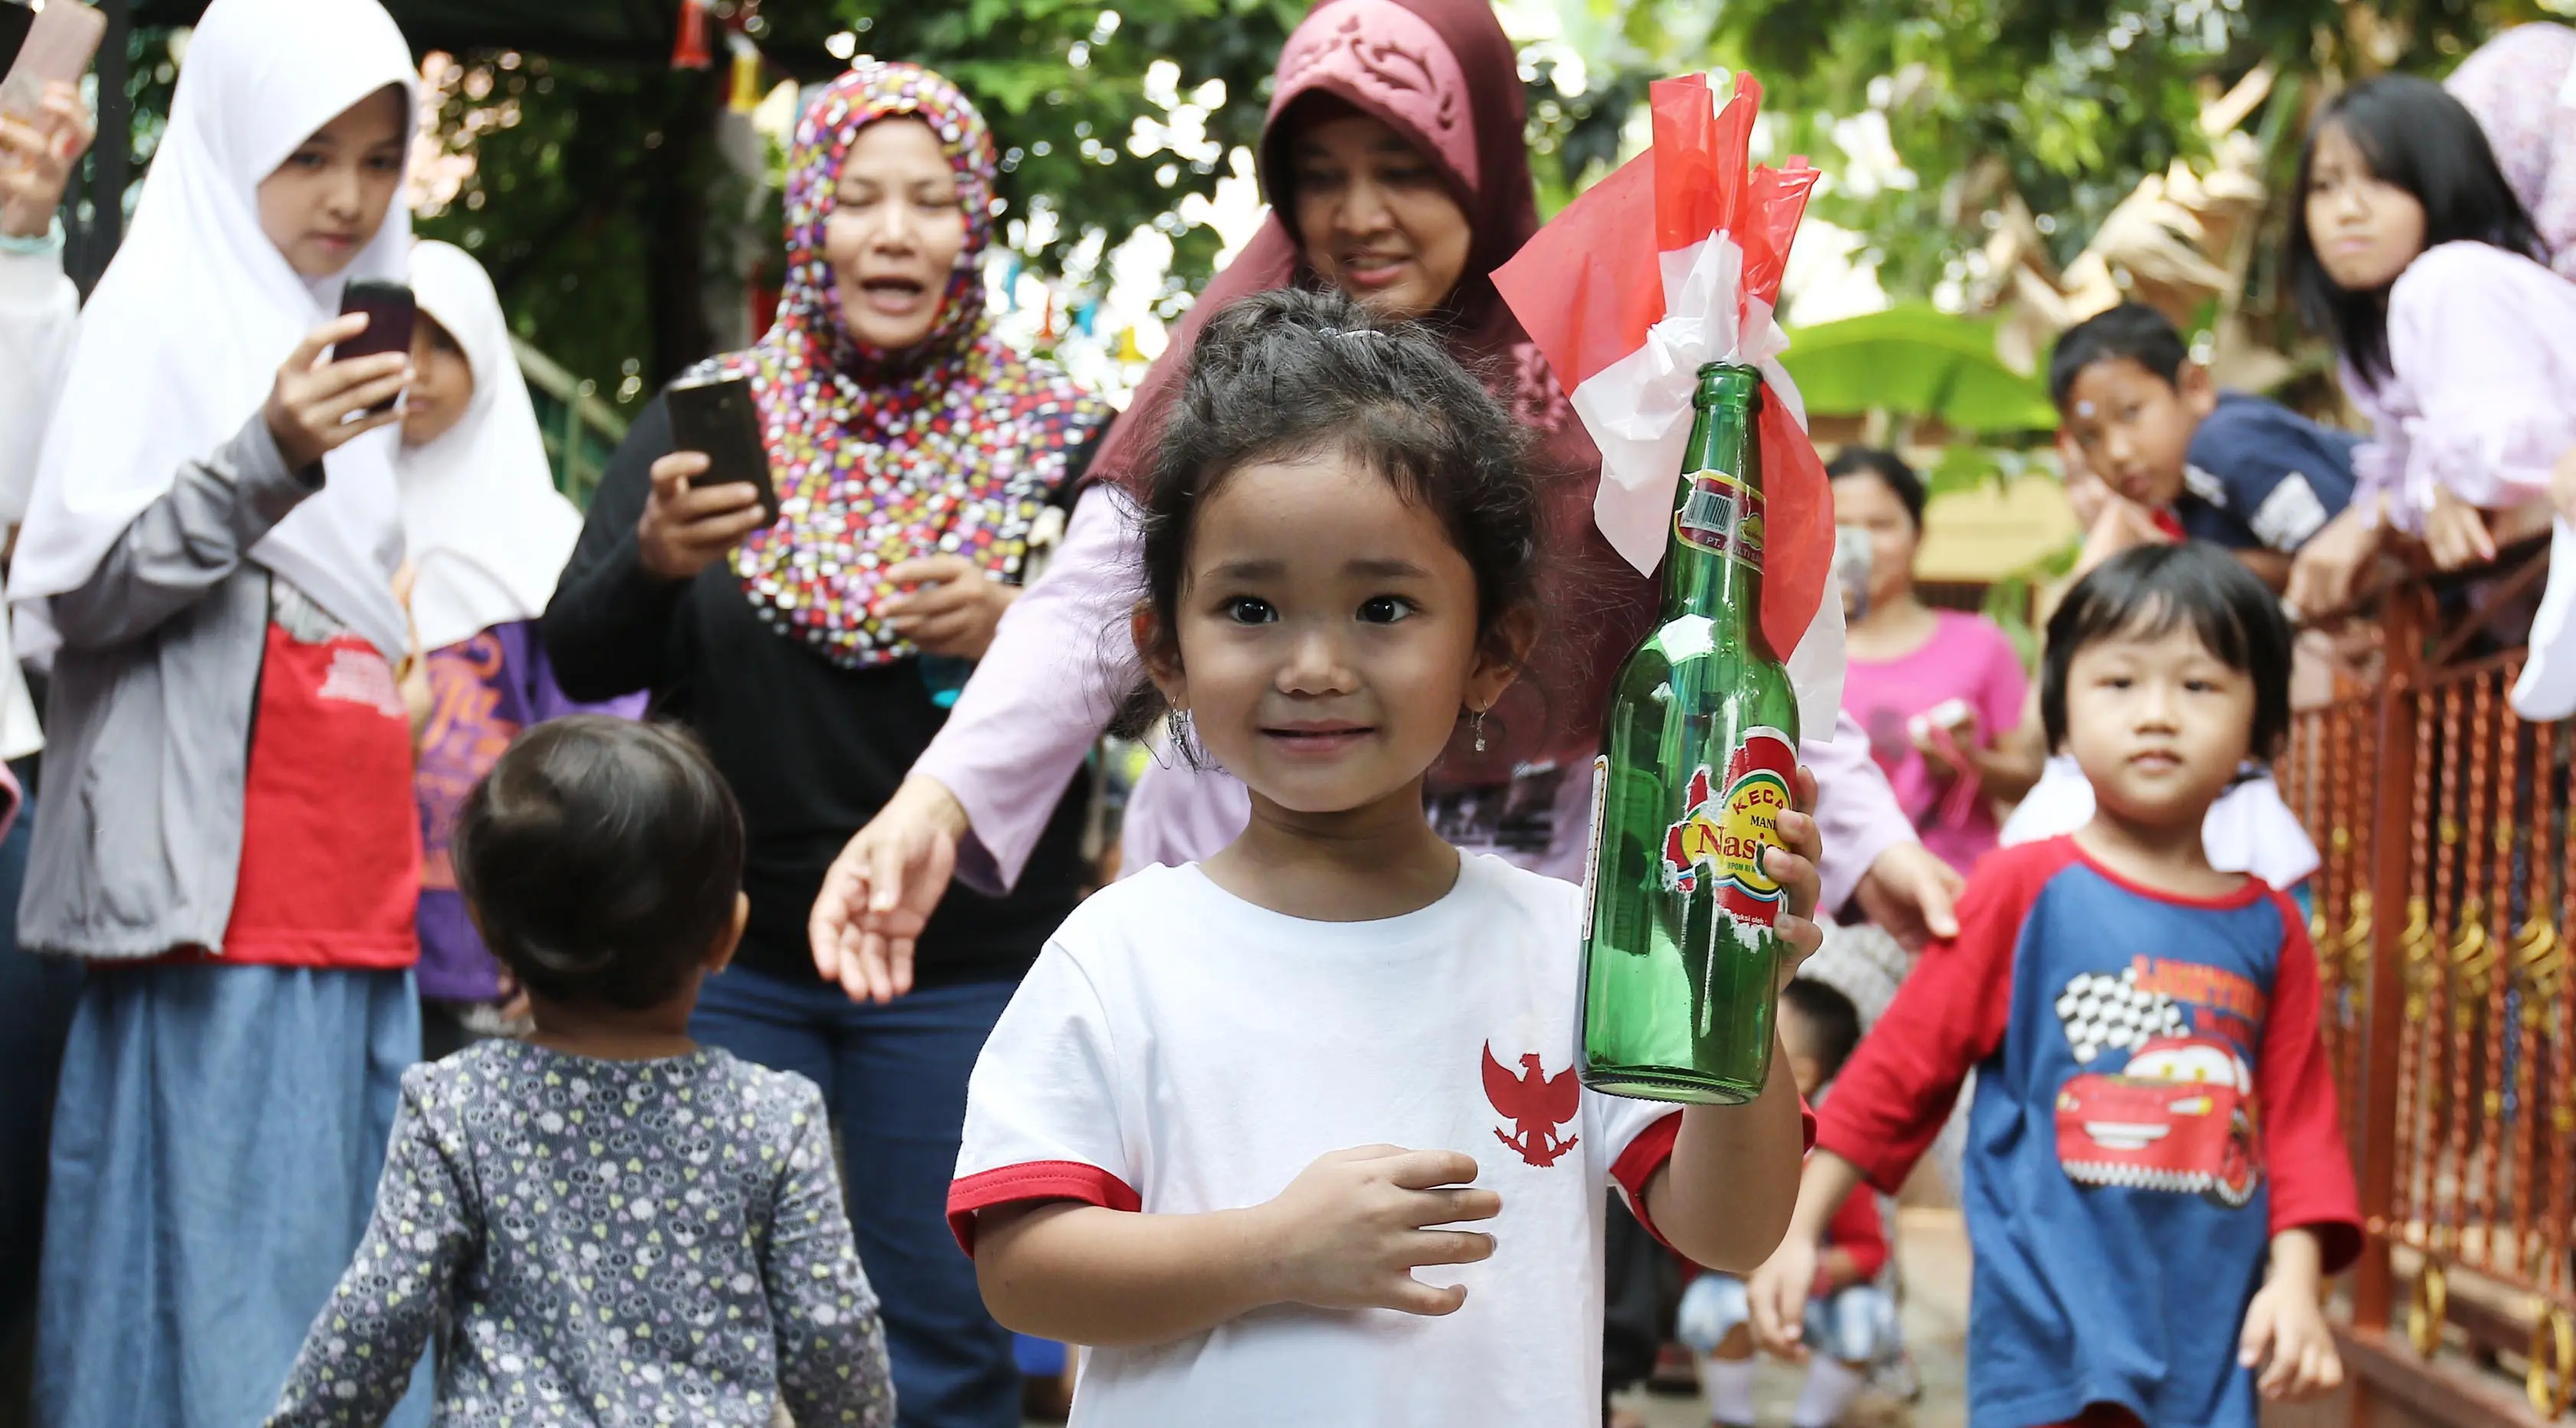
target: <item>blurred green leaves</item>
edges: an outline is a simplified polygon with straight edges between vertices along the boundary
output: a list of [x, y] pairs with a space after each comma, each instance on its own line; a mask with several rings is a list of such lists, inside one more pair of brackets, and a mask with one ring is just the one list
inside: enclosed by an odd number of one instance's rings
[[1931, 418], [1958, 432], [2003, 434], [2054, 430], [2057, 416], [2041, 381], [2013, 371], [1997, 356], [1992, 322], [1938, 311], [1926, 302], [1900, 303], [1884, 311], [1795, 330], [1783, 359], [1811, 415], [1863, 415], [1876, 410], [1902, 417]]

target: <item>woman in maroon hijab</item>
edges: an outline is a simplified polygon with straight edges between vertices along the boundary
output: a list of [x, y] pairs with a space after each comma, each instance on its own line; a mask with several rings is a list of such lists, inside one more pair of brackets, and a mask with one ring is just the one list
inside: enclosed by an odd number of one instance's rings
[[[1567, 879], [1581, 879], [1591, 764], [1607, 680], [1652, 619], [1657, 591], [1609, 548], [1589, 516], [1600, 459], [1538, 353], [1495, 292], [1490, 275], [1538, 229], [1517, 61], [1486, 0], [1325, 0], [1284, 45], [1258, 159], [1273, 214], [1237, 259], [1209, 285], [1094, 458], [1062, 552], [1011, 610], [946, 725], [887, 808], [850, 842], [827, 880], [811, 925], [817, 965], [856, 996], [887, 1000], [911, 985], [912, 938], [955, 872], [988, 891], [1010, 886], [1054, 803], [1138, 677], [1124, 635], [1139, 583], [1132, 505], [1119, 488], [1140, 477], [1198, 326], [1235, 297], [1295, 283], [1335, 286], [1384, 315], [1432, 325], [1526, 425], [1549, 508], [1553, 625], [1516, 694], [1485, 723], [1480, 754], [1463, 730], [1432, 791], [1444, 835]], [[1828, 907], [1853, 897], [1900, 932], [1948, 932], [1954, 878], [1916, 842], [1856, 728], [1808, 741], [1803, 754], [1819, 775]], [[1222, 848], [1249, 817], [1243, 788], [1221, 772], [1152, 771], [1127, 808], [1129, 865], [1186, 861]]]

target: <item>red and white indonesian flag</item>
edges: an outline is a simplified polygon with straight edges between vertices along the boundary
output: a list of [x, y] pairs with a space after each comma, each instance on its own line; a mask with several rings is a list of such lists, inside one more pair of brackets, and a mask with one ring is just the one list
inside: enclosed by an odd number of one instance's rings
[[1840, 704], [1845, 652], [1841, 601], [1831, 592], [1834, 533], [1830, 488], [1807, 431], [1804, 405], [1778, 357], [1788, 344], [1773, 315], [1787, 255], [1818, 173], [1794, 157], [1783, 171], [1747, 163], [1761, 87], [1745, 73], [1721, 105], [1702, 75], [1652, 85], [1653, 147], [1577, 198], [1494, 275], [1497, 288], [1557, 376], [1604, 458], [1594, 515], [1607, 540], [1642, 573], [1654, 574], [1666, 546], [1699, 367], [1715, 360], [1755, 365], [1765, 377], [1759, 416], [1765, 521], [1760, 625], [1772, 650], [1784, 652], [1806, 732], [1829, 738]]

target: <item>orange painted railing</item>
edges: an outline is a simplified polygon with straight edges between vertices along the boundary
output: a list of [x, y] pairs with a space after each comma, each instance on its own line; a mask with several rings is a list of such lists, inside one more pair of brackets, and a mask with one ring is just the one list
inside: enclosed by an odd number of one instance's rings
[[[2350, 1283], [2354, 1328], [2407, 1339], [2428, 1359], [2446, 1352], [2446, 1329], [2474, 1358], [2523, 1370], [2532, 1409], [2557, 1419], [2576, 1395], [2576, 1268], [2569, 1255], [2576, 1210], [2576, 967], [2561, 936], [2576, 918], [2576, 838], [2570, 838], [2572, 726], [2523, 722], [2505, 698], [2523, 662], [2520, 649], [2475, 654], [2499, 606], [2529, 593], [2545, 555], [2528, 552], [2482, 581], [2441, 590], [2421, 579], [2394, 586], [2378, 602], [2381, 658], [2370, 679], [2344, 682], [2333, 701], [2298, 713], [2277, 771], [2284, 793], [2321, 850], [2311, 928], [2321, 962], [2325, 1035], [2360, 1182], [2369, 1246]], [[2474, 1285], [2479, 1313], [2462, 1302]]]

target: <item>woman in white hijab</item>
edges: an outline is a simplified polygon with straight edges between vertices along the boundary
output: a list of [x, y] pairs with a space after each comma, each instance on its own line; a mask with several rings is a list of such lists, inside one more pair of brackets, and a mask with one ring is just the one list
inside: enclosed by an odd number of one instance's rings
[[[22, 649], [50, 657], [48, 779], [66, 794], [38, 827], [19, 930], [28, 948], [88, 963], [56, 1100], [39, 1316], [37, 1420], [62, 1428], [233, 1428], [261, 1420], [366, 1223], [404, 1068], [419, 1050], [411, 971], [419, 859], [409, 729], [394, 670], [409, 641], [390, 583], [403, 553], [391, 433], [408, 354], [328, 360], [365, 320], [336, 317], [345, 280], [402, 276], [410, 237], [397, 201], [412, 127], [414, 73], [407, 45], [376, 0], [213, 0], [197, 29], [127, 240], [83, 313], [11, 576]], [[422, 1394], [400, 1419], [426, 1418]]]
[[461, 801], [521, 729], [575, 711], [639, 715], [646, 699], [639, 694], [601, 704], [577, 703], [561, 693], [534, 627], [579, 536], [582, 514], [555, 489], [541, 433], [493, 284], [475, 258], [447, 243], [423, 240], [412, 251], [411, 279], [419, 307], [397, 473], [413, 580], [409, 604], [433, 693], [432, 711], [421, 736], [414, 787], [421, 814], [424, 855], [417, 923], [422, 955], [416, 973], [422, 1004], [424, 1058], [437, 1059], [474, 1039], [511, 1031], [500, 972], [469, 919], [448, 858], [448, 842]]

